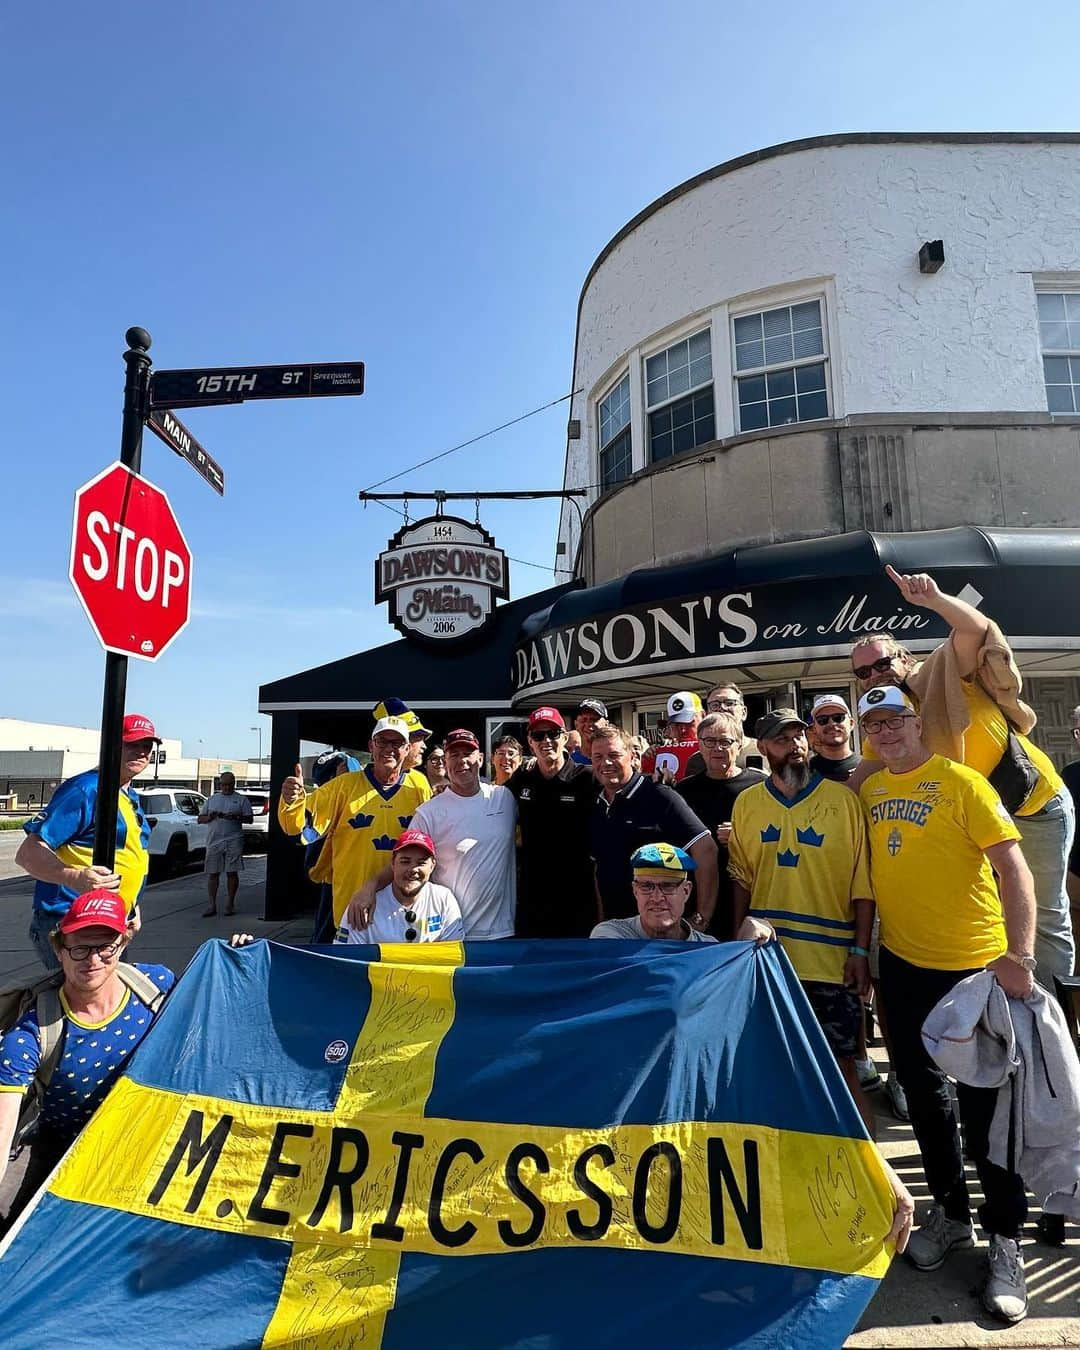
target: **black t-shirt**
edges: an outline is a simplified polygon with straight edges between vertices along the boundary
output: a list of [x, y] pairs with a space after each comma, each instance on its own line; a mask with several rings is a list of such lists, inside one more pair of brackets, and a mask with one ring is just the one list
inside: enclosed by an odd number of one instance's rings
[[[589, 830], [591, 815], [599, 792], [590, 769], [568, 759], [559, 773], [546, 779], [537, 766], [517, 769], [506, 785], [517, 799], [520, 836], [516, 936], [532, 938], [588, 937], [597, 920]], [[557, 892], [549, 880], [556, 866], [560, 877]]]
[[[1072, 796], [1078, 815], [1080, 815], [1080, 759], [1069, 763], [1062, 771], [1062, 777], [1067, 789]], [[1068, 870], [1076, 876], [1080, 876], [1080, 830], [1076, 830], [1068, 864]]]
[[719, 824], [730, 823], [735, 800], [741, 792], [764, 780], [768, 776], [758, 769], [743, 769], [734, 777], [727, 779], [710, 779], [703, 773], [685, 779], [674, 788], [709, 830], [718, 848], [719, 881], [717, 903], [708, 931], [722, 941], [733, 938], [733, 889], [731, 879], [728, 875], [728, 849], [715, 838]]
[[600, 794], [593, 809], [590, 825], [591, 850], [596, 866], [596, 876], [606, 918], [627, 917], [638, 913], [631, 886], [632, 874], [630, 859], [635, 850], [646, 844], [665, 842], [684, 849], [710, 832], [676, 791], [635, 773], [625, 788], [620, 790], [611, 804]]
[[852, 753], [841, 759], [830, 759], [819, 754], [812, 756], [810, 760], [810, 769], [822, 777], [841, 782], [846, 782], [851, 776], [861, 759], [860, 754]]

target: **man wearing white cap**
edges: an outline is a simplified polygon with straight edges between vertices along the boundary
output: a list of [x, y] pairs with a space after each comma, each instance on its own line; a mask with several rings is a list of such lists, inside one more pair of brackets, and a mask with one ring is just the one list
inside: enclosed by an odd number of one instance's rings
[[699, 751], [697, 728], [704, 715], [704, 709], [700, 697], [691, 691], [681, 691], [669, 696], [666, 707], [666, 726], [668, 736], [675, 738], [672, 743], [650, 749], [642, 758], [642, 772], [648, 776], [660, 776], [666, 782], [679, 782], [687, 775], [689, 762]]
[[425, 776], [403, 768], [409, 750], [410, 728], [402, 718], [386, 716], [376, 722], [369, 745], [372, 761], [364, 769], [336, 776], [309, 794], [305, 790], [301, 765], [282, 784], [277, 817], [285, 833], [297, 837], [305, 828], [307, 812], [314, 834], [327, 836], [333, 859], [333, 905], [335, 926], [339, 924], [351, 897], [367, 881], [381, 872], [401, 831], [408, 828], [418, 807], [432, 795]]
[[821, 694], [814, 699], [809, 717], [813, 732], [816, 751], [810, 761], [811, 770], [826, 778], [845, 783], [851, 776], [861, 758], [852, 748], [853, 719], [845, 701], [839, 694]]

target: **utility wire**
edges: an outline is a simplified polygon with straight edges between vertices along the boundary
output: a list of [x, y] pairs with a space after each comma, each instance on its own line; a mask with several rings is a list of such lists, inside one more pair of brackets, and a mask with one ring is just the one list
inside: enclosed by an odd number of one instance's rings
[[461, 449], [465, 448], [574, 397], [581, 390], [575, 390], [521, 415], [494, 428], [471, 438], [397, 473], [370, 485], [364, 491], [369, 492], [376, 488], [397, 480], [419, 468], [424, 467]]
[[[507, 554], [508, 559], [522, 565], [530, 566], [539, 570], [561, 572], [567, 575], [572, 575], [571, 569], [544, 564], [540, 564]], [[375, 504], [379, 505], [390, 511], [404, 520], [408, 520], [408, 516], [402, 511], [386, 502], [375, 499]]]

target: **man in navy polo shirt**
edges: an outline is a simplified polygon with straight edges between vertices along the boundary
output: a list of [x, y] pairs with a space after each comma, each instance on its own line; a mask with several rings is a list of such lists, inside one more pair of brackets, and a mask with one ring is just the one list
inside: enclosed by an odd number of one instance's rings
[[686, 917], [696, 929], [706, 930], [717, 900], [718, 864], [717, 846], [708, 829], [676, 792], [647, 778], [634, 769], [627, 735], [610, 722], [599, 722], [595, 728], [592, 743], [593, 773], [600, 791], [590, 822], [590, 839], [598, 896], [604, 919], [632, 916], [638, 912], [632, 888], [631, 856], [642, 846], [664, 842], [686, 851], [695, 862], [695, 911]]

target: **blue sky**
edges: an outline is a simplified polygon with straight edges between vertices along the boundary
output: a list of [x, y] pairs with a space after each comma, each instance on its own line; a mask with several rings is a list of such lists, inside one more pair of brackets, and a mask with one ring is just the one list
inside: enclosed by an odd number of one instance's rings
[[[800, 136], [854, 130], [1075, 129], [1079, 19], [1067, 8], [982, 3], [835, 4], [629, 3], [307, 5], [243, 2], [58, 4], [8, 7], [0, 26], [6, 190], [0, 203], [3, 284], [3, 586], [0, 590], [0, 715], [96, 726], [100, 708], [102, 655], [66, 579], [73, 491], [118, 455], [124, 329], [148, 327], [159, 367], [364, 359], [368, 390], [362, 398], [253, 403], [181, 414], [227, 473], [224, 501], [150, 434], [144, 442], [144, 472], [167, 491], [195, 554], [194, 620], [159, 663], [131, 662], [128, 700], [194, 754], [254, 755], [258, 684], [395, 637], [372, 598], [374, 558], [397, 525], [387, 510], [357, 503], [358, 489], [569, 391], [576, 301], [588, 266], [612, 234], [649, 201], [696, 172], [740, 153]], [[395, 483], [398, 490], [544, 488], [562, 485], [565, 404]], [[481, 517], [510, 554], [544, 566], [511, 565], [514, 596], [551, 585], [556, 509], [553, 504], [488, 504]]]

